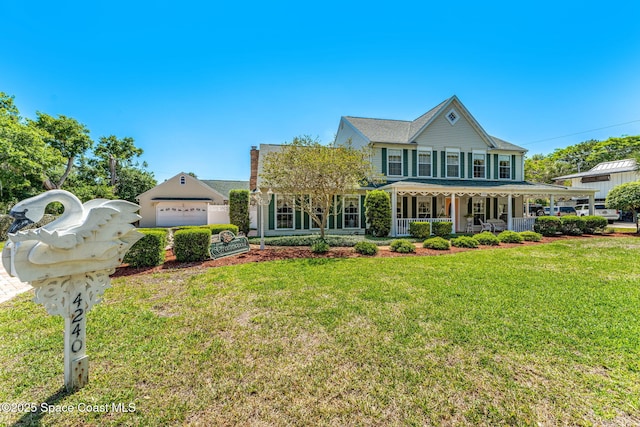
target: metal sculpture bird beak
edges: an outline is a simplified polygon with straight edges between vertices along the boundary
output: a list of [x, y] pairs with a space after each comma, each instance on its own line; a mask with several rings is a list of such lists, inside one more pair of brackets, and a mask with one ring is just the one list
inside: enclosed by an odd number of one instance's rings
[[13, 234], [25, 227], [33, 223], [33, 221], [26, 217], [26, 212], [27, 214], [28, 209], [22, 210], [24, 211], [19, 211], [11, 210], [9, 214], [15, 220], [11, 225], [8, 230], [8, 234]]

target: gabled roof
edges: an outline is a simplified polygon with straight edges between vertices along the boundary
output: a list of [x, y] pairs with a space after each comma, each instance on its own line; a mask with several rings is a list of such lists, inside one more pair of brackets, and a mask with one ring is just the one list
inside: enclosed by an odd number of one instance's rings
[[249, 181], [222, 180], [200, 180], [205, 184], [215, 190], [222, 195], [227, 199], [229, 198], [229, 194], [231, 190], [249, 190]]
[[563, 180], [582, 177], [606, 175], [613, 173], [633, 172], [638, 170], [636, 159], [622, 159], [624, 160], [619, 160], [604, 162], [598, 164], [588, 171], [585, 172], [572, 174], [555, 178], [553, 180]]
[[486, 141], [491, 148], [524, 152], [528, 150], [516, 145], [492, 136], [486, 133], [455, 95], [450, 98], [442, 102], [424, 114], [412, 121], [381, 119], [346, 116], [342, 118], [348, 122], [366, 138], [371, 142], [388, 143], [399, 143], [406, 144], [414, 142], [417, 137], [441, 114], [445, 113], [450, 105], [455, 101], [471, 124]]

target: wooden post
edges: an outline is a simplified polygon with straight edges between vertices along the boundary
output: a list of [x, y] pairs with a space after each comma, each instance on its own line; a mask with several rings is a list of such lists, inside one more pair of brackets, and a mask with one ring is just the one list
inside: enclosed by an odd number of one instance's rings
[[68, 293], [67, 297], [71, 303], [68, 307], [65, 317], [64, 344], [64, 380], [65, 388], [69, 391], [77, 390], [85, 386], [88, 382], [89, 359], [86, 353], [86, 319], [88, 308], [86, 290], [82, 290], [83, 286], [73, 286]]

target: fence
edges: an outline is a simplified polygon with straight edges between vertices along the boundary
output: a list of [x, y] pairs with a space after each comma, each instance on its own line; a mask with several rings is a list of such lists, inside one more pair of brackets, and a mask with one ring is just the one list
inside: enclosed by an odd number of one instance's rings
[[427, 222], [431, 223], [438, 222], [452, 222], [451, 218], [403, 218], [395, 220], [397, 225], [396, 232], [397, 236], [409, 236], [409, 224], [413, 222]]

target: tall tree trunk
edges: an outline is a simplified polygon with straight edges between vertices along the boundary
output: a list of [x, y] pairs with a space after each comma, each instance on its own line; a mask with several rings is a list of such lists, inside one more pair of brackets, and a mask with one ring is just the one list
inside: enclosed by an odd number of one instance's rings
[[75, 156], [71, 156], [68, 160], [67, 164], [66, 169], [59, 181], [56, 185], [56, 188], [62, 188], [62, 187], [68, 176], [73, 166], [73, 164], [75, 160]]
[[115, 157], [111, 154], [109, 159], [110, 177], [110, 184], [111, 186], [115, 186], [117, 181], [116, 170], [117, 161], [116, 161]]

